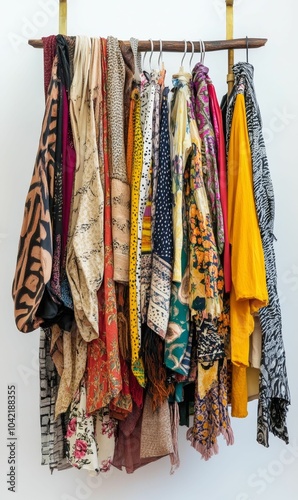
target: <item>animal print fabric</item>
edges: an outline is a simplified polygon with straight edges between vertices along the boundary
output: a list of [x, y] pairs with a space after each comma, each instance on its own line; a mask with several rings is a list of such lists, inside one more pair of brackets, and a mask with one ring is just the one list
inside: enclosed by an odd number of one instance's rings
[[228, 148], [231, 124], [236, 97], [239, 92], [244, 94], [246, 110], [246, 115], [252, 159], [254, 195], [265, 259], [267, 288], [269, 297], [269, 304], [260, 310], [259, 315], [262, 333], [262, 349], [260, 379], [260, 394], [258, 408], [258, 418], [257, 441], [267, 447], [269, 446], [269, 431], [287, 443], [289, 439], [286, 421], [287, 410], [290, 403], [290, 395], [287, 376], [285, 352], [282, 335], [282, 322], [280, 304], [277, 289], [277, 277], [274, 247], [274, 218], [275, 210], [274, 195], [262, 129], [262, 121], [259, 107], [256, 98], [253, 79], [253, 66], [248, 63], [238, 63], [233, 68], [235, 76], [235, 84], [229, 100], [227, 114], [227, 146]]
[[114, 280], [119, 282], [128, 283], [130, 218], [129, 216], [130, 206], [130, 190], [127, 177], [126, 166], [126, 159], [124, 139], [124, 108], [123, 99], [125, 84], [125, 67], [118, 41], [115, 37], [107, 37], [107, 104], [109, 131], [109, 147], [112, 203], [112, 223], [114, 266]]
[[140, 289], [140, 271], [137, 260], [138, 242], [138, 226], [139, 198], [143, 159], [143, 141], [141, 123], [141, 109], [140, 92], [138, 88], [134, 88], [131, 98], [135, 100], [133, 122], [134, 133], [131, 190], [131, 218], [130, 241], [129, 276], [129, 318], [130, 330], [131, 352], [131, 366], [133, 373], [141, 386], [145, 387], [145, 379], [143, 363], [139, 355], [140, 346], [141, 324], [140, 320], [141, 316]]
[[42, 318], [37, 316], [37, 312], [46, 288], [50, 281], [52, 270], [53, 247], [52, 236], [52, 222], [51, 207], [53, 203], [54, 189], [55, 161], [58, 108], [60, 88], [61, 83], [57, 75], [58, 58], [55, 56], [52, 69], [52, 77], [49, 86], [38, 151], [30, 186], [26, 200], [24, 214], [19, 243], [16, 267], [12, 290], [14, 304], [16, 325], [19, 330], [26, 333], [36, 329], [43, 322]]

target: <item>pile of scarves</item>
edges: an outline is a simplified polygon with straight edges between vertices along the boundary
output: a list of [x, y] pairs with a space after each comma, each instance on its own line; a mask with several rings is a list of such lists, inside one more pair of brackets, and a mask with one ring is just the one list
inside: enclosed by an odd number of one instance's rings
[[283, 346], [273, 244], [274, 198], [262, 133], [261, 119], [253, 84], [253, 67], [246, 62], [234, 65], [235, 83], [232, 94], [220, 108], [208, 68], [200, 61], [189, 74], [182, 68], [172, 77], [172, 89], [165, 87], [165, 66], [148, 73], [142, 70], [137, 40], [132, 38], [129, 46], [113, 37], [99, 38], [58, 36], [43, 38], [46, 105], [36, 162], [26, 202], [13, 287], [16, 325], [19, 330], [26, 333], [40, 327], [40, 399], [42, 463], [59, 470], [73, 466], [93, 474], [109, 470], [112, 465], [130, 472], [164, 456], [170, 456], [171, 473], [179, 466], [178, 426], [187, 426], [186, 440], [207, 460], [218, 451], [218, 438], [222, 435], [229, 446], [234, 440], [228, 408], [230, 403], [234, 417], [246, 417], [248, 399], [259, 398], [257, 440], [268, 447], [270, 431], [288, 443], [286, 416], [290, 399]]

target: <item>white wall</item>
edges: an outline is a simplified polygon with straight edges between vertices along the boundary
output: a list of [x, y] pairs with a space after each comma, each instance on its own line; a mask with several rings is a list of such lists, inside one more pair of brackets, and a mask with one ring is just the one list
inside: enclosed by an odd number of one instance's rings
[[[297, 45], [296, 40], [298, 7], [296, 0], [235, 0], [235, 37], [268, 37], [267, 47], [249, 52], [249, 61], [255, 66], [255, 84], [263, 118], [268, 153], [276, 198], [276, 249], [287, 361], [292, 400], [288, 421], [291, 443], [288, 447], [271, 435], [269, 450], [256, 444], [256, 403], [250, 403], [248, 419], [232, 421], [236, 444], [228, 448], [221, 440], [219, 455], [205, 463], [186, 441], [184, 427], [180, 433], [180, 450], [181, 466], [174, 476], [170, 476], [168, 458], [149, 465], [130, 476], [115, 470], [90, 482], [85, 473], [72, 470], [50, 474], [47, 468], [40, 466], [39, 404], [39, 387], [37, 366], [38, 331], [27, 335], [18, 332], [14, 324], [11, 288], [25, 197], [30, 180], [36, 153], [44, 107], [42, 51], [27, 46], [26, 39], [49, 35], [57, 32], [58, 21], [55, 13], [45, 11], [45, 4], [57, 5], [57, 0], [23, 0], [19, 2], [1, 2], [1, 40], [0, 117], [1, 121], [0, 198], [0, 242], [1, 366], [0, 455], [0, 498], [22, 500], [91, 500], [99, 498], [128, 500], [159, 498], [175, 500], [179, 498], [205, 498], [211, 500], [290, 500], [298, 498], [298, 401], [297, 355], [298, 351], [297, 319], [298, 301], [298, 260], [297, 253], [298, 175], [297, 152], [298, 133], [297, 64]], [[147, 2], [112, 0], [69, 0], [69, 33], [105, 36], [111, 35], [124, 39], [134, 36], [140, 39], [212, 40], [225, 37], [225, 0], [189, 0], [185, 2], [158, 0]], [[8, 492], [6, 483], [7, 463], [7, 386], [10, 382], [17, 384], [18, 395], [17, 490], [15, 494]], [[206, 59], [219, 96], [225, 92], [227, 53], [207, 54]], [[180, 66], [180, 54], [164, 54], [169, 84], [171, 75]], [[236, 62], [245, 58], [245, 49], [235, 54]]]

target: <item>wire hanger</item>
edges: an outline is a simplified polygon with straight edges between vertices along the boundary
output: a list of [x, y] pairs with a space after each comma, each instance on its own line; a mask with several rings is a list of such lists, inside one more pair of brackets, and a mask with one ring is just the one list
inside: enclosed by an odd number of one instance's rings
[[147, 55], [147, 51], [145, 51], [143, 56], [142, 63], [142, 71], [144, 71], [145, 67], [145, 60]]
[[152, 39], [149, 39], [149, 40], [151, 44], [151, 53], [149, 59], [149, 64], [150, 74], [152, 71], [152, 67], [151, 62], [152, 64], [152, 59], [154, 48], [154, 44]]
[[183, 71], [183, 64], [187, 51], [187, 42], [188, 41], [184, 40], [184, 52], [183, 56], [181, 60], [180, 66], [180, 70], [178, 71]]
[[248, 38], [246, 35], [246, 63], [250, 62], [248, 60]]
[[158, 66], [160, 70], [163, 70], [164, 68], [163, 54], [162, 47], [162, 42], [161, 38], [159, 42], [160, 44], [160, 49], [158, 59]]
[[205, 44], [203, 40], [200, 40], [200, 52], [201, 54], [200, 58], [200, 62], [203, 66], [204, 65], [205, 57]]
[[189, 62], [189, 71], [191, 74], [192, 70], [191, 65], [194, 54], [194, 44], [191, 40], [190, 42], [192, 49], [192, 51], [191, 56]]

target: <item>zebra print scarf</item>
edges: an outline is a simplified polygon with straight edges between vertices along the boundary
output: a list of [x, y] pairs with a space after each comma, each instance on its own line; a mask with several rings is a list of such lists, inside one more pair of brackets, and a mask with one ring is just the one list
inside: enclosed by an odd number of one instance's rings
[[232, 118], [237, 93], [244, 93], [247, 123], [252, 159], [254, 194], [265, 259], [267, 288], [269, 296], [269, 304], [260, 310], [259, 314], [262, 333], [262, 350], [260, 374], [260, 394], [258, 406], [258, 418], [257, 441], [267, 447], [269, 446], [269, 431], [287, 443], [289, 442], [286, 420], [287, 411], [290, 403], [290, 395], [287, 377], [285, 353], [282, 335], [282, 322], [280, 304], [277, 289], [277, 275], [274, 249], [273, 244], [274, 236], [273, 232], [275, 208], [273, 188], [266, 153], [262, 129], [262, 121], [259, 107], [256, 98], [253, 80], [254, 67], [250, 64], [241, 62], [233, 66], [233, 70], [235, 77], [235, 84], [228, 102], [227, 117], [227, 147], [228, 147]]

